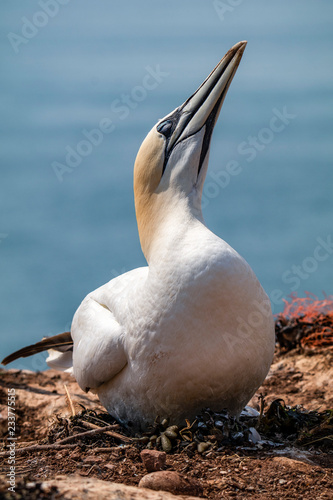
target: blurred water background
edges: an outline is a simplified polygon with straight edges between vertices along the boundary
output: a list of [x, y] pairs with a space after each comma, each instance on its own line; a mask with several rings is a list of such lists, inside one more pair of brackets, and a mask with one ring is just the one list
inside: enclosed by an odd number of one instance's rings
[[[283, 309], [283, 299], [294, 291], [301, 295], [307, 290], [323, 298], [322, 292], [333, 293], [332, 161], [333, 73], [333, 3], [329, 0], [282, 0], [278, 2], [233, 0], [217, 1], [191, 0], [160, 2], [154, 0], [130, 1], [46, 0], [17, 2], [2, 0], [0, 5], [1, 65], [0, 94], [1, 111], [0, 238], [0, 296], [1, 356], [42, 337], [69, 329], [73, 313], [86, 294], [121, 273], [145, 264], [138, 240], [132, 192], [133, 163], [141, 142], [154, 123], [183, 102], [198, 86], [230, 47], [244, 38], [248, 43], [242, 62], [230, 89], [213, 136], [209, 171], [204, 192], [204, 214], [207, 226], [227, 241], [250, 263], [271, 298], [275, 314]], [[11, 367], [45, 369], [44, 358], [17, 361]], [[109, 132], [94, 136], [91, 131], [102, 126]]]

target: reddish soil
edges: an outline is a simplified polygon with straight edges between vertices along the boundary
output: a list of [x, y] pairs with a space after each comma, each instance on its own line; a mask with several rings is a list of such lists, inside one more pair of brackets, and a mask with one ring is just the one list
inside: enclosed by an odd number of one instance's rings
[[[329, 499], [333, 497], [333, 486], [332, 469], [333, 464], [332, 435], [330, 430], [330, 437], [308, 446], [296, 446], [292, 443], [281, 440], [281, 436], [273, 436], [272, 440], [282, 442], [281, 446], [260, 443], [255, 446], [244, 443], [228, 443], [221, 446], [213, 445], [200, 454], [189, 447], [173, 451], [167, 455], [166, 470], [178, 471], [182, 476], [198, 480], [203, 489], [203, 497], [211, 499], [225, 498], [282, 499], [292, 498], [307, 499]], [[140, 456], [141, 449], [145, 447], [145, 443], [125, 443], [103, 434], [96, 439], [73, 442], [71, 448], [58, 450], [51, 449], [16, 455], [17, 490], [13, 497], [7, 493], [6, 475], [8, 471], [8, 457], [1, 455], [2, 469], [0, 488], [5, 498], [19, 498], [15, 495], [21, 491], [22, 498], [66, 498], [53, 492], [43, 493], [38, 488], [38, 484], [47, 479], [61, 475], [78, 474], [85, 477], [101, 479], [129, 485], [137, 485], [146, 472]], [[8, 389], [15, 389], [16, 403], [16, 435], [19, 439], [17, 447], [54, 442], [71, 434], [86, 431], [80, 424], [70, 423], [70, 411], [66, 400], [64, 384], [66, 384], [77, 412], [82, 409], [81, 405], [88, 409], [95, 409], [97, 413], [103, 410], [95, 397], [82, 393], [73, 379], [68, 375], [49, 370], [45, 372], [37, 373], [3, 369], [0, 373], [0, 394], [2, 403], [7, 401]], [[251, 405], [259, 408], [259, 395], [263, 393], [268, 407], [270, 402], [278, 398], [283, 399], [287, 405], [302, 405], [308, 410], [326, 410], [333, 407], [333, 386], [331, 382], [333, 373], [333, 353], [330, 348], [316, 354], [306, 355], [292, 351], [283, 355], [277, 354], [268, 377], [253, 399]], [[2, 404], [1, 411], [0, 428], [3, 438], [3, 450], [8, 449], [8, 407]], [[24, 484], [30, 483], [32, 490], [27, 494]], [[103, 445], [113, 449], [102, 453]]]

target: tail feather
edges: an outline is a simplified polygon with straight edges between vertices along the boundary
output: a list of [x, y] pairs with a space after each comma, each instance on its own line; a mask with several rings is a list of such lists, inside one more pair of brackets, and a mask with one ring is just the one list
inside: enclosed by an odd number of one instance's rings
[[72, 353], [73, 355], [72, 349], [68, 350], [64, 352], [54, 349], [49, 349], [48, 352], [49, 356], [46, 360], [47, 365], [51, 368], [73, 374], [73, 366]]
[[22, 357], [27, 357], [50, 349], [62, 352], [72, 351], [73, 347], [73, 342], [70, 332], [66, 332], [50, 337], [46, 337], [41, 341], [31, 345], [25, 347], [11, 354], [3, 359], [1, 363], [4, 365], [6, 365]]

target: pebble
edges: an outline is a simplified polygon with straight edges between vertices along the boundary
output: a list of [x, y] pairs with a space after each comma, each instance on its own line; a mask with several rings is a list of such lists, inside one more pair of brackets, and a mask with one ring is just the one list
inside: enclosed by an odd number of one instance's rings
[[209, 449], [210, 445], [210, 443], [208, 442], [200, 442], [197, 447], [198, 454], [199, 452], [200, 454], [204, 452]]
[[201, 485], [198, 481], [184, 477], [174, 471], [160, 471], [158, 472], [153, 472], [144, 476], [139, 483], [139, 488], [148, 488], [154, 490], [163, 490], [171, 493], [175, 495], [201, 496], [203, 492]]
[[161, 433], [161, 442], [163, 450], [167, 453], [169, 453], [172, 449], [172, 444], [170, 440], [164, 432], [162, 435]]
[[166, 453], [160, 451], [154, 450], [145, 449], [141, 451], [140, 455], [143, 463], [148, 473], [149, 472], [153, 472], [160, 471], [165, 467], [166, 461]]

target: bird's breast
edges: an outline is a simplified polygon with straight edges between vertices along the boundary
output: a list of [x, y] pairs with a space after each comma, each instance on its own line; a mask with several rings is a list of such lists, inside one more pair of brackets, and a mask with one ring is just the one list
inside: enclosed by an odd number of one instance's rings
[[[170, 252], [159, 266], [151, 267], [140, 294], [136, 293], [132, 319], [130, 319], [131, 330], [128, 337], [129, 350], [133, 360], [143, 362], [149, 358], [179, 360], [179, 353], [188, 352], [194, 358], [202, 359], [237, 350], [242, 346], [248, 351], [254, 332], [256, 337], [254, 348], [261, 343], [264, 347], [267, 328], [271, 328], [271, 312], [266, 303], [268, 299], [249, 265], [226, 243], [214, 238], [198, 240], [188, 248], [185, 237], [183, 246], [176, 252]], [[256, 317], [257, 331], [253, 332], [251, 324], [253, 313], [257, 308], [260, 315], [260, 322]], [[140, 316], [140, 328], [136, 320]]]

